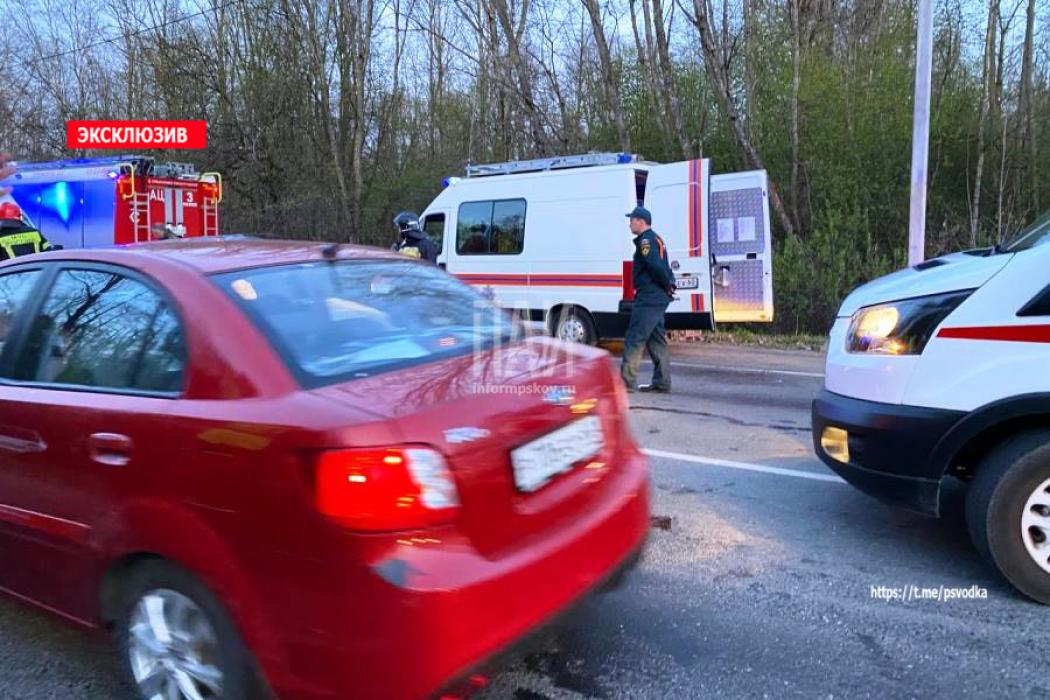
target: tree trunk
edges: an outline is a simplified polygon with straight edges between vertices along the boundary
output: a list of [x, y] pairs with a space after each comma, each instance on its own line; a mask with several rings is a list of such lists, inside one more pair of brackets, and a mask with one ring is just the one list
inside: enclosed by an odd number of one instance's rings
[[362, 0], [356, 3], [356, 12], [347, 8], [343, 12], [350, 12], [351, 16], [350, 34], [352, 41], [350, 58], [352, 83], [351, 88], [351, 109], [353, 116], [353, 125], [350, 149], [352, 196], [352, 207], [350, 241], [359, 240], [362, 230], [365, 182], [364, 181], [364, 143], [368, 125], [367, 102], [367, 87], [368, 74], [371, 58], [372, 38], [375, 21], [375, 11], [374, 0]]
[[[694, 14], [690, 19], [698, 31], [701, 41], [701, 49], [704, 59], [706, 74], [716, 97], [731, 128], [734, 138], [744, 154], [749, 166], [755, 169], [766, 169], [764, 162], [751, 140], [742, 122], [742, 116], [735, 101], [729, 76], [729, 68], [723, 60], [723, 54], [717, 44], [710, 22], [707, 6], [707, 0], [693, 0]], [[769, 182], [769, 193], [770, 203], [781, 226], [786, 234], [791, 235], [795, 234], [795, 228], [774, 181], [770, 175]]]
[[790, 181], [792, 210], [796, 227], [800, 226], [799, 165], [799, 101], [801, 57], [801, 34], [799, 4], [800, 0], [788, 0], [790, 8], [790, 17], [792, 29], [792, 67], [790, 140], [791, 144], [791, 168]]
[[1005, 114], [1002, 120], [1002, 144], [999, 177], [999, 183], [997, 203], [997, 214], [996, 243], [1002, 243], [1004, 231], [1003, 221], [1004, 211], [1004, 202], [1007, 174], [1007, 148], [1006, 150], [1008, 117]]
[[602, 82], [609, 108], [618, 135], [621, 152], [630, 152], [630, 139], [624, 118], [618, 76], [614, 68], [601, 15], [601, 9], [598, 0], [582, 0], [589, 16], [602, 71]]
[[666, 97], [673, 131], [681, 150], [682, 156], [688, 158], [692, 156], [692, 147], [684, 123], [681, 111], [677, 86], [675, 80], [675, 68], [670, 56], [667, 34], [664, 24], [663, 8], [660, 0], [652, 0], [652, 6], [653, 22], [660, 67], [660, 74], [662, 89]]
[[655, 114], [655, 120], [661, 132], [667, 132], [666, 118], [660, 91], [657, 85], [655, 74], [650, 12], [648, 4], [649, 0], [641, 0], [643, 13], [644, 43], [638, 28], [636, 5], [636, 0], [629, 0], [631, 23], [641, 75], [652, 101], [656, 105]]
[[549, 143], [544, 129], [542, 116], [535, 99], [535, 94], [532, 84], [530, 69], [523, 54], [520, 42], [528, 9], [528, 0], [522, 0], [522, 9], [518, 24], [515, 26], [506, 0], [489, 0], [506, 41], [510, 67], [517, 76], [517, 86], [520, 92], [518, 96], [528, 118], [533, 149], [540, 155], [547, 155], [549, 151]]
[[1034, 109], [1034, 72], [1033, 67], [1036, 0], [1028, 0], [1027, 15], [1023, 49], [1020, 94], [1020, 113], [1023, 142], [1027, 152], [1029, 186], [1031, 193], [1031, 203], [1034, 210], [1039, 212], [1039, 199], [1037, 145]]
[[983, 174], [987, 148], [986, 132], [996, 72], [996, 48], [997, 28], [999, 21], [999, 0], [989, 0], [989, 7], [985, 43], [983, 67], [983, 87], [978, 120], [977, 149], [977, 160], [975, 168], [974, 186], [971, 203], [970, 222], [970, 245], [976, 248], [980, 214], [980, 205]]

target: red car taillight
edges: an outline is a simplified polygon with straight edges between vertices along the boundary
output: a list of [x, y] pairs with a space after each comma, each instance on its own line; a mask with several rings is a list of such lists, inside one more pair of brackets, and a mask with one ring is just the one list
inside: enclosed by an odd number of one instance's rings
[[349, 529], [364, 531], [391, 531], [413, 529], [448, 522], [454, 518], [459, 505], [458, 495], [453, 477], [443, 456], [434, 450], [418, 447], [391, 447], [338, 450], [322, 453], [317, 462], [315, 485], [315, 505], [320, 512]]

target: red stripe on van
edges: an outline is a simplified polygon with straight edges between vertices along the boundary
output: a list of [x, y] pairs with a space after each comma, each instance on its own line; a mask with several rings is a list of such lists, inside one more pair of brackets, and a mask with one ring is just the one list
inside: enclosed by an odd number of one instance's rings
[[496, 274], [457, 274], [456, 276], [462, 281], [472, 284], [503, 285], [519, 285], [526, 286], [528, 283], [528, 275]]
[[624, 261], [622, 264], [622, 299], [627, 300], [634, 298], [633, 273], [633, 261]]
[[621, 275], [605, 274], [575, 275], [549, 274], [529, 274], [529, 279], [530, 283], [542, 283], [546, 281], [562, 281], [566, 280], [602, 284], [612, 284], [619, 287], [622, 283], [622, 279]]
[[1017, 342], [1050, 343], [1050, 325], [1017, 325], [1013, 326], [963, 327], [941, 329], [937, 335], [942, 338]]
[[693, 255], [695, 232], [695, 196], [694, 192], [695, 188], [695, 161], [689, 161], [688, 195], [688, 218], [689, 240], [689, 256]]
[[701, 257], [703, 253], [703, 223], [702, 188], [701, 175], [703, 171], [701, 159], [690, 161], [689, 210], [690, 244], [690, 257]]
[[472, 284], [499, 286], [579, 286], [621, 288], [624, 279], [619, 275], [569, 275], [547, 274], [526, 275], [504, 274], [471, 274], [466, 273], [456, 275], [460, 280]]
[[692, 294], [691, 297], [691, 307], [692, 311], [697, 312], [702, 312], [705, 310], [704, 306], [704, 298], [703, 294]]

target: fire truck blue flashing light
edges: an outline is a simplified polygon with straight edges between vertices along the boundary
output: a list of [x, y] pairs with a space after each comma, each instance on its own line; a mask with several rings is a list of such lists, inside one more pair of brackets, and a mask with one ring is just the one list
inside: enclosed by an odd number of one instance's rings
[[63, 223], [68, 223], [72, 212], [73, 198], [71, 195], [68, 183], [64, 182], [58, 182], [51, 186], [43, 189], [40, 196], [40, 202], [43, 208], [54, 213]]

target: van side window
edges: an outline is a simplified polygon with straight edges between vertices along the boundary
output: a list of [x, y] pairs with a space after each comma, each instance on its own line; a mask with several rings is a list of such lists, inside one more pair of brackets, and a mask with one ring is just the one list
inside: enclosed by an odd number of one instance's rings
[[443, 249], [444, 234], [445, 224], [445, 214], [430, 214], [425, 217], [423, 225], [423, 231], [428, 237], [437, 247], [439, 254]]
[[515, 255], [523, 252], [526, 203], [524, 199], [464, 202], [459, 208], [457, 226], [457, 253], [464, 255], [494, 254], [499, 255]]
[[520, 254], [523, 249], [524, 238], [525, 200], [501, 200], [494, 203], [493, 212], [491, 252], [497, 254]]
[[646, 185], [647, 183], [648, 171], [636, 170], [635, 173], [636, 200], [638, 206], [644, 206]]
[[14, 378], [37, 383], [169, 393], [181, 392], [186, 353], [183, 331], [175, 313], [161, 296], [145, 284], [118, 274], [93, 270], [65, 270], [58, 275], [39, 313], [29, 327], [27, 341], [15, 363]]

